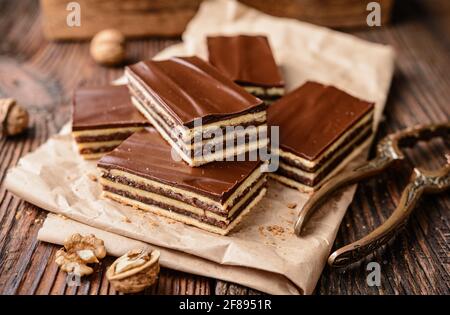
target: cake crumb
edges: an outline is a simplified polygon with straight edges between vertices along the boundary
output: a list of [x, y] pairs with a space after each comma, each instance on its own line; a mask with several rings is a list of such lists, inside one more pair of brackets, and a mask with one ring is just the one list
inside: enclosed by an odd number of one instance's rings
[[15, 220], [20, 220], [20, 219], [22, 216], [22, 211], [17, 211], [17, 213], [15, 215]]
[[275, 236], [279, 236], [283, 235], [285, 231], [283, 227], [276, 225], [270, 225], [272, 226], [268, 226], [266, 229]]
[[294, 203], [291, 202], [287, 204], [287, 207], [291, 209], [294, 209], [298, 206], [296, 205], [298, 204]]
[[43, 222], [43, 219], [39, 218], [38, 218], [34, 220], [34, 224], [39, 224]]
[[260, 235], [264, 237], [266, 236], [264, 232], [264, 226], [259, 226], [258, 230], [259, 230]]
[[96, 182], [99, 180], [97, 178], [94, 174], [90, 173], [92, 174], [88, 174], [88, 178], [94, 182]]
[[62, 214], [57, 214], [57, 216], [64, 220], [67, 220], [68, 218]]
[[131, 223], [131, 220], [127, 217], [125, 217], [121, 220], [126, 223]]

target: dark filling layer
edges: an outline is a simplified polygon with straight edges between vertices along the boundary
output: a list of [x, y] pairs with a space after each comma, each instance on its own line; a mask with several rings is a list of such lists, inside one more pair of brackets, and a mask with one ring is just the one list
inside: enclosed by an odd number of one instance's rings
[[[220, 221], [205, 215], [200, 215], [172, 206], [138, 195], [132, 194], [128, 192], [117, 189], [107, 186], [103, 186], [103, 190], [131, 199], [150, 205], [153, 205], [163, 209], [177, 213], [194, 219], [201, 222], [224, 229], [228, 227], [229, 224], [223, 221]], [[266, 185], [265, 183], [261, 188], [256, 191], [240, 208], [234, 212], [232, 216], [229, 219], [231, 223], [251, 202], [261, 191]]]
[[335, 160], [322, 170], [320, 172], [313, 180], [309, 178], [304, 177], [290, 171], [284, 169], [280, 167], [278, 168], [277, 173], [286, 177], [294, 180], [302, 184], [313, 187], [317, 185], [323, 179], [336, 167], [359, 145], [364, 142], [367, 138], [372, 132], [371, 129], [364, 134], [364, 136], [351, 146], [345, 150], [341, 153], [339, 155]]
[[[268, 94], [267, 91], [269, 89], [262, 87], [260, 88], [263, 88], [263, 93], [253, 92], [248, 92], [250, 93], [256, 97], [257, 97], [265, 101], [265, 100], [269, 100], [273, 101], [278, 99], [282, 97], [284, 94], [285, 93], [277, 94]], [[250, 85], [242, 83], [237, 83], [241, 86], [245, 88], [247, 87], [251, 88], [252, 87], [260, 87], [255, 85]]]
[[158, 187], [155, 187], [130, 180], [123, 176], [113, 176], [108, 173], [103, 173], [102, 177], [112, 181], [126, 185], [131, 187], [150, 192], [171, 198], [185, 203], [194, 206], [213, 212], [217, 214], [226, 216], [229, 210], [244, 197], [253, 187], [259, 180], [254, 183], [245, 189], [242, 194], [236, 197], [231, 203], [229, 209], [223, 210], [214, 206], [215, 205], [208, 204], [196, 198], [190, 198], [184, 195]]
[[[373, 116], [366, 124], [359, 127], [352, 132], [347, 136], [342, 144], [326, 154], [317, 164], [310, 168], [305, 165], [300, 163], [297, 161], [284, 157], [280, 156], [280, 161], [284, 163], [303, 170], [309, 172], [314, 172], [318, 169], [334, 156], [338, 151], [350, 141], [357, 137], [361, 135], [361, 134], [367, 126], [372, 125]], [[363, 136], [362, 139], [366, 138], [366, 136]], [[371, 129], [368, 133], [369, 134], [371, 133]]]
[[[264, 111], [267, 109], [267, 105], [262, 102], [261, 104], [247, 110], [238, 113], [225, 115], [210, 115], [203, 117], [197, 117], [202, 119], [203, 124], [218, 122], [247, 114], [261, 112], [259, 111]], [[132, 80], [128, 80], [128, 85], [131, 93], [138, 93], [142, 95], [143, 99], [146, 97], [140, 93], [136, 87], [135, 84]], [[186, 123], [183, 125], [189, 128], [194, 128], [194, 121], [190, 122]], [[132, 75], [137, 82], [141, 81], [133, 74], [128, 72], [127, 75]], [[146, 88], [146, 86], [141, 85], [141, 87], [147, 91], [150, 95], [153, 93]]]
[[106, 146], [90, 148], [84, 148], [79, 150], [79, 153], [82, 154], [89, 154], [104, 153], [109, 152], [115, 149], [118, 145], [113, 145], [115, 146]]
[[107, 135], [87, 136], [79, 136], [75, 137], [76, 142], [81, 143], [92, 142], [113, 141], [120, 140], [124, 140], [134, 133], [135, 132], [130, 132], [126, 131], [128, 132], [119, 132], [112, 134]]

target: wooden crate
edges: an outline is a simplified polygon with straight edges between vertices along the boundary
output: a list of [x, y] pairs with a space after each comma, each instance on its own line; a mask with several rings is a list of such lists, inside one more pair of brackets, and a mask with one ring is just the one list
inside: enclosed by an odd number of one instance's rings
[[[81, 27], [71, 27], [67, 25], [67, 15], [71, 12], [66, 9], [70, 0], [40, 0], [42, 12], [42, 21], [44, 33], [47, 38], [53, 40], [88, 39], [98, 32], [106, 28], [115, 28], [120, 30], [128, 37], [159, 36], [165, 37], [178, 36], [184, 31], [186, 25], [195, 14], [202, 0], [75, 0], [80, 4], [81, 12]], [[340, 28], [345, 27], [366, 26], [366, 19], [369, 12], [365, 9], [369, 0], [238, 0], [247, 5], [276, 16], [288, 17], [330, 27]], [[383, 25], [389, 21], [390, 15], [394, 0], [378, 0], [381, 6], [381, 18]]]
[[[361, 27], [367, 27], [366, 16], [370, 13], [367, 9], [367, 4], [375, 0], [274, 0], [238, 0], [247, 5], [255, 8], [263, 12], [276, 16], [293, 18], [311, 23], [334, 28]], [[388, 23], [390, 19], [394, 0], [376, 0], [380, 4], [381, 12], [381, 21], [382, 25]]]
[[201, 0], [172, 0], [168, 1], [162, 0], [76, 0], [80, 5], [81, 25], [73, 27], [67, 26], [67, 15], [71, 12], [66, 9], [70, 0], [40, 0], [42, 15], [43, 30], [46, 38], [53, 40], [84, 39], [89, 39], [98, 32], [106, 28], [115, 28], [121, 31], [128, 37], [159, 36], [168, 37], [180, 35], [191, 18], [195, 15]]

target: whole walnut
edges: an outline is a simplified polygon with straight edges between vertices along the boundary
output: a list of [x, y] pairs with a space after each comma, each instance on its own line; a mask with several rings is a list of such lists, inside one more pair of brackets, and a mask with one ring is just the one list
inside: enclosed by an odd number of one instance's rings
[[95, 61], [101, 64], [110, 66], [122, 64], [126, 57], [125, 37], [120, 31], [113, 29], [106, 29], [96, 34], [93, 38], [90, 45], [90, 51], [91, 55]]
[[27, 110], [22, 107], [12, 98], [6, 99], [0, 99], [0, 132], [2, 135], [11, 136], [17, 135], [23, 132], [28, 126], [29, 120], [29, 116]]

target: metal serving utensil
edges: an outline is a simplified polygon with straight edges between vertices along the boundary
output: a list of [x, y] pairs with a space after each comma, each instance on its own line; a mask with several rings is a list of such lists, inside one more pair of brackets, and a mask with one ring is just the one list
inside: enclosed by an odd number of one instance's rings
[[[295, 227], [295, 233], [300, 236], [303, 228], [313, 213], [340, 188], [381, 173], [405, 158], [400, 148], [413, 146], [419, 141], [426, 141], [436, 137], [441, 137], [447, 140], [450, 139], [450, 122], [440, 124], [413, 127], [387, 136], [378, 143], [376, 157], [369, 161], [363, 163], [351, 170], [340, 174], [328, 180], [307, 202], [299, 214]], [[335, 267], [343, 267], [361, 259], [388, 242], [406, 223], [409, 216], [423, 193], [440, 193], [450, 188], [450, 160], [439, 170], [432, 171], [414, 168], [408, 184], [402, 193], [399, 203], [394, 211], [386, 221], [366, 236], [333, 252], [328, 259], [328, 265]]]

